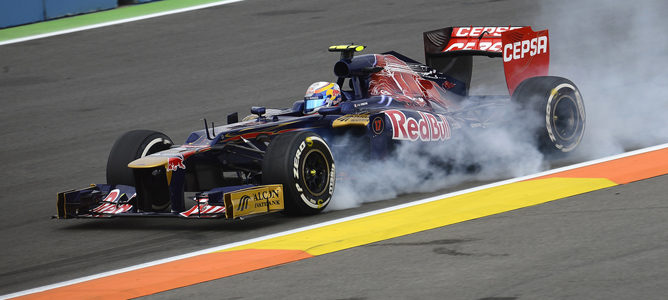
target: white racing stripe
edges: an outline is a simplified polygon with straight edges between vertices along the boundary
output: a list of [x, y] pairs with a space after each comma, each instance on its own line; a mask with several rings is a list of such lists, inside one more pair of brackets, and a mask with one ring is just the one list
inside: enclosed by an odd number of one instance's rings
[[18, 38], [4, 41], [0, 41], [0, 46], [3, 45], [16, 43], [43, 38], [60, 35], [103, 27], [126, 23], [158, 17], [168, 15], [202, 9], [217, 6], [243, 1], [245, 0], [222, 0], [224, 1], [219, 1], [195, 6], [178, 9], [141, 16], [124, 19], [79, 27], [58, 31]]
[[451, 197], [457, 196], [491, 188], [544, 176], [556, 173], [579, 168], [613, 160], [658, 150], [668, 148], [668, 143], [598, 159], [576, 164], [546, 171], [521, 177], [509, 179], [463, 190], [435, 196], [369, 212], [342, 218], [273, 234], [205, 249], [181, 255], [166, 258], [132, 266], [115, 270], [48, 285], [1, 296], [0, 299], [5, 299], [27, 295], [70, 285], [123, 273], [170, 262], [227, 249], [270, 239], [296, 233], [366, 217], [402, 209]]

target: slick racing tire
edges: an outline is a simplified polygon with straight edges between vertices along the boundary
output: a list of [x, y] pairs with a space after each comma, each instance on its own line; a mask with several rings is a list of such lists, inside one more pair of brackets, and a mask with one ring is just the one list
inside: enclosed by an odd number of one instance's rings
[[291, 215], [312, 215], [321, 212], [331, 200], [335, 184], [335, 167], [333, 158], [330, 148], [322, 138], [313, 132], [302, 131], [278, 135], [272, 139], [266, 151], [262, 164], [262, 183], [267, 184], [282, 184], [284, 193], [285, 213]]
[[120, 184], [125, 185], [134, 186], [135, 182], [133, 172], [128, 166], [130, 162], [153, 153], [168, 149], [173, 145], [173, 141], [169, 137], [162, 133], [156, 131], [146, 130], [134, 130], [125, 133], [115, 141], [112, 147], [108, 158], [106, 172], [107, 183], [114, 185]]
[[541, 76], [526, 79], [516, 88], [512, 96], [512, 100], [519, 104], [525, 109], [538, 112], [541, 120], [536, 133], [540, 150], [547, 155], [557, 155], [573, 151], [579, 144], [584, 134], [586, 119], [585, 109], [581, 94], [575, 84], [566, 78], [551, 76]]

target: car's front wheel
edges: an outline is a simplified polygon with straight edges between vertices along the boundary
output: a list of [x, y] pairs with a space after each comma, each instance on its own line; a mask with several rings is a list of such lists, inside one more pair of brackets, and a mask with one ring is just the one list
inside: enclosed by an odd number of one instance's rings
[[115, 141], [112, 147], [108, 158], [106, 172], [107, 183], [114, 185], [120, 184], [134, 186], [135, 182], [133, 172], [128, 166], [129, 163], [139, 158], [164, 150], [168, 149], [173, 145], [173, 141], [169, 137], [162, 133], [156, 131], [146, 130], [134, 130], [125, 133]]
[[322, 138], [313, 132], [303, 131], [278, 135], [272, 139], [266, 151], [262, 164], [262, 183], [267, 184], [283, 184], [285, 207], [285, 213], [293, 215], [310, 215], [319, 213], [326, 207], [331, 200], [334, 190], [336, 173], [334, 161], [330, 148]]

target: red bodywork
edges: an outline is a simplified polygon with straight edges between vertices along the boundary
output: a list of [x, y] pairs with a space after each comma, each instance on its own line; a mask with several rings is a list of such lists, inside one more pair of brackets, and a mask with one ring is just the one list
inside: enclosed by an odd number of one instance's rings
[[503, 46], [503, 50], [502, 55], [504, 63], [504, 69], [508, 90], [511, 95], [519, 84], [524, 80], [531, 77], [548, 75], [549, 67], [549, 47], [548, 30], [535, 32], [529, 27], [522, 27], [522, 28], [503, 33], [501, 38]]
[[450, 107], [454, 104], [445, 97], [447, 91], [431, 81], [423, 78], [409, 67], [406, 63], [391, 55], [387, 55], [375, 54], [376, 62], [376, 67], [383, 67], [382, 70], [371, 75], [368, 92], [370, 96], [392, 96], [394, 100], [403, 102], [408, 106], [412, 106], [429, 110], [433, 110], [429, 102], [430, 101], [436, 102], [445, 108]]
[[[451, 27], [450, 35], [440, 52], [455, 52], [459, 55], [480, 55], [499, 56], [503, 58], [504, 70], [507, 86], [510, 96], [522, 81], [530, 77], [547, 75], [549, 67], [549, 43], [547, 30], [534, 32], [530, 27], [514, 27], [510, 26], [500, 27], [468, 26], [470, 27]], [[414, 72], [408, 64], [392, 55], [375, 54], [376, 66], [384, 69], [371, 75], [368, 92], [370, 96], [392, 96], [394, 100], [403, 102], [407, 105], [424, 110], [433, 110], [429, 101], [437, 103], [445, 108], [452, 107], [455, 102], [448, 100], [448, 89], [453, 88], [454, 84], [446, 81], [442, 87], [432, 81], [422, 78], [418, 73]]]
[[529, 27], [497, 26], [466, 26], [446, 28], [446, 36], [441, 38], [445, 40], [440, 49], [441, 53], [451, 53], [461, 55], [478, 55], [499, 56], [503, 58], [505, 76], [509, 94], [513, 93], [516, 87], [524, 80], [531, 77], [548, 75], [549, 65], [549, 49], [548, 30], [534, 31]]

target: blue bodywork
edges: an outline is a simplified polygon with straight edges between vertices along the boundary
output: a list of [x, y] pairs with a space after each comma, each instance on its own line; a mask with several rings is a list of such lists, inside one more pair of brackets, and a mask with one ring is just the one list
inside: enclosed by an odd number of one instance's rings
[[[476, 99], [465, 94], [464, 83], [397, 53], [363, 55], [355, 57], [350, 52], [342, 51], [342, 58], [335, 64], [334, 72], [342, 89], [343, 102], [335, 107], [323, 107], [315, 113], [304, 114], [304, 101], [296, 101], [292, 107], [262, 114], [263, 108], [253, 108], [257, 115], [249, 120], [236, 123], [235, 117], [228, 118], [229, 124], [192, 132], [183, 145], [158, 153], [171, 159], [178, 158], [183, 167], [175, 167], [169, 179], [157, 186], [142, 181], [152, 169], [135, 169], [136, 187], [101, 184], [58, 194], [58, 217], [164, 216], [205, 217], [198, 209], [198, 214], [184, 215], [188, 208], [183, 195], [187, 192], [196, 193], [193, 199], [197, 204], [206, 197], [214, 207], [216, 202], [208, 196], [221, 198], [221, 191], [229, 192], [262, 185], [262, 159], [269, 144], [275, 136], [296, 131], [312, 131], [324, 138], [335, 154], [367, 156], [371, 159], [381, 159], [391, 154], [396, 144], [403, 142], [445, 142], [461, 127], [473, 127], [480, 122], [472, 112], [491, 109], [508, 101], [509, 97], [487, 98], [477, 102], [485, 104], [462, 105], [462, 99]], [[397, 74], [415, 81], [417, 87], [407, 84], [398, 86], [393, 95], [390, 88], [374, 94], [376, 85], [396, 81]], [[169, 197], [168, 208], [155, 209], [155, 199]], [[339, 138], [344, 137], [357, 141], [352, 152], [349, 144], [339, 147]], [[119, 210], [108, 209], [101, 213], [94, 210], [103, 205], [115, 205]], [[117, 188], [121, 195], [105, 202], [111, 192]], [[416, 95], [437, 95], [437, 100]], [[224, 217], [224, 212], [207, 216]], [[126, 210], [120, 207], [131, 207]]]

